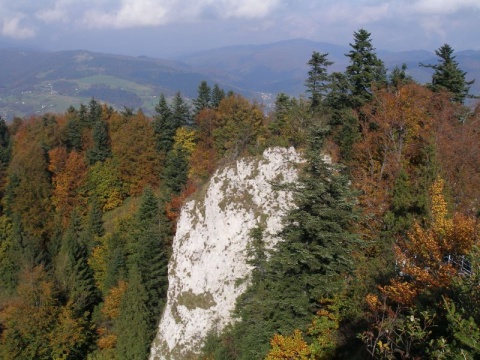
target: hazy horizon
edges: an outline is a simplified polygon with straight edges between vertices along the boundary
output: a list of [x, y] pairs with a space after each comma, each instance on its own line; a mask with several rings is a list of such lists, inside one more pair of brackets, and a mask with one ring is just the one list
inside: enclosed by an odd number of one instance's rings
[[363, 27], [372, 34], [373, 44], [376, 48], [389, 51], [422, 50], [434, 51], [446, 42], [457, 51], [480, 48], [474, 36], [480, 29], [480, 0], [413, 0], [408, 3], [398, 0], [334, 0], [297, 2], [292, 0], [243, 0], [182, 0], [105, 0], [101, 2], [90, 0], [39, 0], [35, 2], [20, 0], [15, 2], [0, 0], [0, 40], [10, 40], [52, 51], [78, 49], [125, 55], [157, 57], [170, 59], [182, 54], [237, 45], [256, 45], [298, 38], [346, 46], [353, 41], [353, 32]]

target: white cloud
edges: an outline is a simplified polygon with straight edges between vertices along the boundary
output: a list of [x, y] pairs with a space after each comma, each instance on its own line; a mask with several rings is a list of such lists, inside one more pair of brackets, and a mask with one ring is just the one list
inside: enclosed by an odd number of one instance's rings
[[195, 21], [201, 20], [205, 16], [223, 19], [235, 18], [244, 19], [260, 18], [265, 17], [280, 4], [281, 0], [246, 0], [242, 1], [234, 0], [185, 0], [181, 2], [173, 0], [122, 0], [119, 6], [114, 6], [98, 8], [94, 8], [84, 13], [82, 22], [93, 28], [127, 28], [147, 26], [157, 26], [169, 23]]
[[8, 18], [4, 19], [1, 31], [1, 35], [17, 39], [26, 39], [35, 37], [36, 33], [32, 27], [26, 26], [21, 25], [21, 21], [26, 17], [22, 14], [17, 14], [13, 16], [8, 16]]
[[70, 17], [71, 8], [73, 4], [71, 0], [58, 0], [54, 2], [53, 6], [47, 7], [42, 7], [35, 13], [35, 17], [39, 20], [45, 23], [52, 23], [59, 22], [68, 23], [70, 20], [69, 15]]
[[83, 23], [93, 28], [126, 28], [163, 25], [168, 21], [167, 16], [169, 7], [173, 1], [138, 0], [123, 0], [119, 8], [112, 11], [106, 11], [99, 9], [93, 9], [86, 12], [83, 17]]
[[229, 0], [218, 1], [224, 9], [223, 17], [228, 18], [261, 18], [266, 16], [281, 3], [279, 0], [245, 0], [243, 1]]
[[446, 15], [455, 13], [459, 11], [465, 10], [472, 9], [480, 10], [480, 0], [418, 0], [413, 4], [412, 9], [422, 14], [442, 15]]

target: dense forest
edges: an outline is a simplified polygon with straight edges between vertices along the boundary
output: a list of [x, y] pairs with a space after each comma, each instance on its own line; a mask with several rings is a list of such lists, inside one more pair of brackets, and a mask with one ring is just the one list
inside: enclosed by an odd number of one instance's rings
[[305, 96], [297, 98], [278, 93], [274, 110], [266, 115], [262, 105], [201, 81], [196, 98], [189, 102], [178, 93], [170, 100], [161, 94], [152, 119], [126, 106], [121, 112], [95, 100], [60, 114], [47, 114], [0, 123], [0, 359], [146, 359], [164, 304], [168, 285], [167, 268], [176, 222], [183, 202], [207, 181], [218, 166], [244, 156], [256, 155], [271, 146], [294, 146], [305, 158], [298, 183], [290, 184], [297, 206], [284, 218], [283, 240], [271, 251], [264, 249], [261, 228], [252, 229], [251, 284], [237, 302], [236, 321], [221, 333], [209, 333], [201, 359], [472, 359], [480, 357], [480, 250], [477, 243], [480, 194], [480, 107], [471, 106], [468, 75], [458, 67], [452, 48], [446, 44], [436, 50], [437, 64], [420, 64], [433, 70], [430, 84], [418, 84], [409, 76], [406, 66], [388, 71], [375, 52], [370, 33], [363, 29], [355, 31], [345, 72], [329, 72], [329, 56], [314, 51], [310, 60]]

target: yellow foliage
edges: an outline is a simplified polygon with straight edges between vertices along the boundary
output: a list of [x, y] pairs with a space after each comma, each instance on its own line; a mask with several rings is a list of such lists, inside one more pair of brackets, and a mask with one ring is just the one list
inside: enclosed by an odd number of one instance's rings
[[114, 319], [118, 317], [120, 309], [120, 303], [122, 298], [126, 291], [128, 286], [126, 282], [122, 280], [120, 280], [117, 286], [110, 289], [107, 296], [105, 298], [103, 307], [101, 311], [106, 317], [110, 319]]
[[311, 359], [311, 353], [310, 349], [308, 345], [304, 340], [302, 334], [300, 330], [296, 329], [291, 336], [286, 336], [275, 334], [270, 342], [271, 346], [271, 350], [267, 355], [266, 360], [295, 359]]
[[443, 179], [438, 178], [431, 187], [431, 209], [432, 219], [429, 227], [423, 228], [418, 222], [414, 224], [413, 228], [408, 234], [408, 239], [395, 247], [397, 262], [401, 267], [402, 274], [408, 276], [409, 281], [399, 278], [392, 281], [390, 285], [381, 288], [382, 292], [389, 298], [400, 304], [411, 305], [419, 293], [437, 288], [448, 287], [458, 272], [453, 260], [469, 253], [479, 232], [475, 220], [461, 214], [456, 214], [452, 217], [448, 217], [447, 203], [443, 195], [444, 183]]
[[179, 127], [176, 131], [174, 138], [174, 148], [178, 149], [179, 148], [187, 152], [189, 156], [193, 153], [196, 147], [196, 134], [195, 130], [189, 129], [186, 127]]

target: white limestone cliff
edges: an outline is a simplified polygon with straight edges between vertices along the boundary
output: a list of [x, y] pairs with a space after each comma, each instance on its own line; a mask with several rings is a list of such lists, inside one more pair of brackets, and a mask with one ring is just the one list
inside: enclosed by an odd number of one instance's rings
[[275, 235], [281, 229], [283, 216], [292, 205], [292, 195], [284, 190], [274, 190], [271, 183], [283, 183], [296, 181], [297, 175], [296, 165], [302, 160], [293, 148], [274, 148], [266, 150], [262, 156], [242, 159], [233, 164], [216, 171], [204, 191], [196, 194], [196, 198], [186, 203], [182, 209], [177, 225], [177, 230], [173, 243], [173, 251], [168, 270], [169, 284], [166, 306], [160, 322], [157, 335], [152, 345], [150, 360], [173, 359], [178, 360], [195, 359], [208, 332], [212, 330], [220, 331], [232, 320], [231, 313], [235, 306], [236, 299], [246, 288], [248, 281], [239, 282], [238, 279], [248, 279], [251, 269], [246, 260], [246, 250], [251, 229], [260, 225], [265, 228], [264, 239], [269, 246], [273, 246], [278, 240]]

